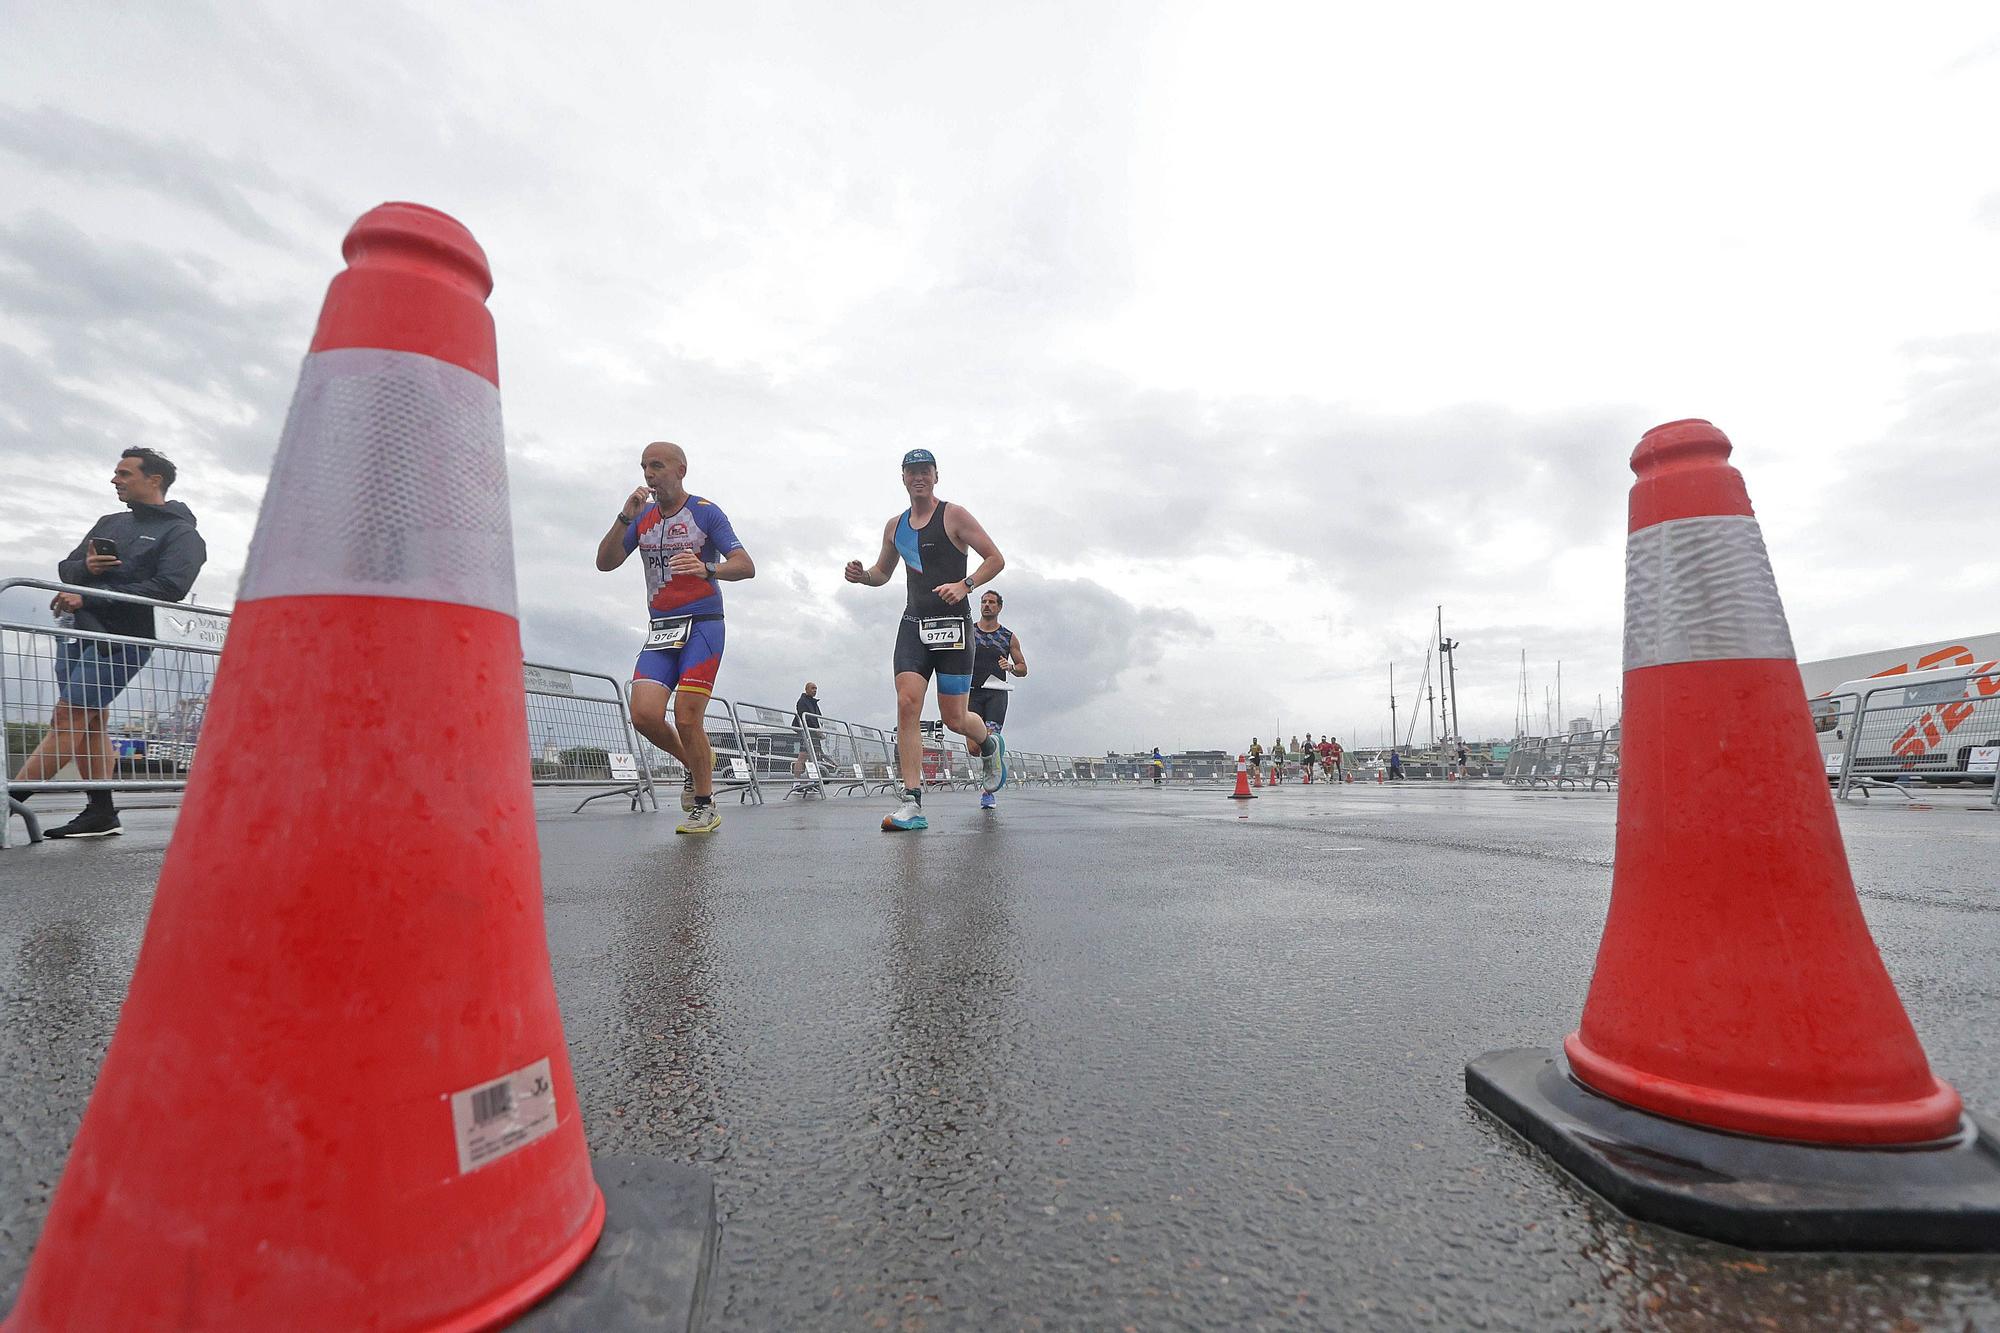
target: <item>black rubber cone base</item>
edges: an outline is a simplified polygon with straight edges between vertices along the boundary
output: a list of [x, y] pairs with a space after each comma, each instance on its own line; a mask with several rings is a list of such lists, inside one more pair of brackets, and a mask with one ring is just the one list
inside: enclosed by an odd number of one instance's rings
[[1890, 1148], [1835, 1147], [1776, 1141], [1697, 1128], [1625, 1106], [1581, 1087], [1555, 1052], [1538, 1047], [1489, 1052], [1466, 1065], [1467, 1095], [1613, 1206], [1634, 1218], [1750, 1249], [1933, 1252], [2000, 1252], [2000, 1133], [1979, 1117], [1963, 1116], [1958, 1134], [1932, 1144]]
[[709, 1277], [718, 1244], [713, 1184], [704, 1172], [689, 1166], [639, 1157], [592, 1157], [593, 1171], [607, 1203], [605, 1228], [589, 1259], [560, 1287], [513, 1326], [536, 1333], [640, 1329], [698, 1333], [705, 1319]]

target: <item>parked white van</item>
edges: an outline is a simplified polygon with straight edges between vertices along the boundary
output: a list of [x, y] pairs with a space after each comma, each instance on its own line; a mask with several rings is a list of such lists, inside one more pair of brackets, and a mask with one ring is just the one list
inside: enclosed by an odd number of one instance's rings
[[[1809, 700], [1827, 774], [1837, 779], [1852, 745], [1853, 775], [1889, 781], [1990, 783], [2000, 763], [2000, 659], [1864, 677], [1841, 682], [1823, 696]], [[1860, 713], [1860, 735], [1854, 738], [1857, 709]]]

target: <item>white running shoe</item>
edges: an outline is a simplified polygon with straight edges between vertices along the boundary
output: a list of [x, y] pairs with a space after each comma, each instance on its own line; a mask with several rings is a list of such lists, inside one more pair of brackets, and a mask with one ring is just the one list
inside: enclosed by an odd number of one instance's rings
[[988, 739], [990, 750], [982, 749], [981, 757], [982, 767], [982, 790], [987, 793], [994, 793], [1004, 787], [1008, 779], [1008, 769], [1005, 759], [1005, 741], [998, 731], [990, 731]]
[[707, 804], [695, 807], [675, 829], [677, 834], [708, 834], [717, 830], [721, 823], [719, 811], [712, 801]]
[[905, 794], [894, 812], [884, 818], [881, 828], [885, 831], [915, 831], [927, 829], [928, 824], [919, 801]]

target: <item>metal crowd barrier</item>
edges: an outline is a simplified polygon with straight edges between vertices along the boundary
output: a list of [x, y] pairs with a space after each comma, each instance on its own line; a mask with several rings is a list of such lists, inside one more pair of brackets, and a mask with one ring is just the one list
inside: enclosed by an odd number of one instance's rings
[[[27, 621], [0, 604], [0, 767], [11, 787], [37, 792], [108, 790], [121, 792], [180, 791], [197, 759], [199, 738], [231, 616], [229, 610], [188, 603], [173, 603], [35, 578], [0, 579], [0, 599], [11, 593], [69, 593], [154, 608], [155, 637], [149, 640], [83, 630], [49, 621]], [[533, 782], [543, 787], [606, 788], [598, 796], [625, 795], [635, 808], [654, 798], [650, 771], [629, 723], [622, 687], [615, 679], [594, 672], [523, 663]], [[103, 711], [112, 760], [109, 773], [85, 779], [78, 755], [68, 754], [60, 773], [76, 767], [78, 776], [22, 781], [13, 775], [49, 731], [57, 700], [56, 659], [84, 642], [147, 653], [144, 664]], [[314, 746], [311, 718], [298, 720], [298, 750], [303, 758]], [[12, 820], [0, 817], [0, 849], [8, 845]], [[41, 834], [31, 808], [25, 808], [31, 841]]]
[[791, 711], [753, 703], [732, 702], [743, 748], [759, 789], [774, 788], [790, 794], [810, 795], [820, 786], [819, 760], [804, 729], [794, 723]]
[[1845, 800], [1852, 792], [1888, 789], [1907, 792], [1909, 786], [1963, 785], [1992, 787], [1991, 806], [2000, 811], [2000, 669], [1989, 663], [1954, 678], [1917, 685], [1900, 684], [1892, 677], [1860, 693], [1850, 716], [1843, 707], [1833, 710], [1845, 739], [1836, 774], [1832, 757], [1828, 759], [1829, 776], [1838, 778], [1837, 796]]
[[840, 795], [850, 793], [866, 795], [896, 791], [900, 786], [895, 754], [894, 734], [871, 726], [843, 721], [839, 725], [849, 738], [852, 749], [842, 760], [842, 773], [837, 790]]
[[[231, 614], [227, 609], [155, 600], [32, 578], [0, 579], [0, 596], [12, 591], [66, 592], [154, 607], [156, 639], [136, 639], [13, 618], [0, 607], [0, 771], [10, 775], [48, 732], [56, 701], [55, 666], [64, 641], [127, 645], [149, 657], [106, 710], [106, 734], [114, 755], [107, 775], [10, 783], [34, 791], [179, 791], [188, 781]], [[536, 787], [594, 789], [576, 808], [605, 797], [624, 796], [633, 809], [658, 808], [657, 779], [679, 785], [686, 774], [679, 762], [636, 733], [629, 719], [629, 684], [605, 674], [540, 663], [523, 663], [531, 779]], [[797, 724], [786, 710], [710, 697], [703, 724], [714, 753], [714, 789], [760, 805], [771, 786], [802, 797], [892, 793], [900, 787], [893, 732], [829, 717], [808, 717]], [[1012, 780], [1024, 786], [1055, 786], [1116, 776], [1107, 760], [1010, 750]], [[949, 732], [942, 742], [925, 742], [926, 784], [950, 788], [978, 786], [981, 766]], [[311, 748], [311, 720], [300, 720], [300, 749]], [[22, 807], [32, 841], [41, 835], [33, 812]], [[0, 819], [0, 849], [8, 845], [9, 821]]]
[[533, 784], [544, 787], [608, 788], [584, 797], [575, 810], [603, 797], [625, 796], [635, 812], [646, 802], [659, 809], [652, 773], [626, 709], [625, 686], [609, 675], [526, 662], [523, 668]]
[[[1102, 776], [1114, 782], [1132, 782], [1150, 784], [1153, 778], [1152, 758], [1149, 752], [1145, 754], [1111, 754], [1102, 761]], [[1185, 785], [1194, 780], [1209, 780], [1209, 772], [1221, 770], [1219, 762], [1206, 757], [1197, 757], [1162, 755], [1166, 762], [1163, 777], [1168, 785], [1179, 781]], [[1234, 782], [1234, 758], [1227, 764], [1228, 780]]]
[[[0, 609], [0, 768], [12, 788], [43, 792], [179, 790], [185, 786], [216, 671], [227, 613], [198, 605], [169, 603], [36, 578], [0, 579], [0, 598], [15, 590], [52, 594], [65, 592], [155, 608], [155, 639], [144, 639], [77, 629], [48, 620], [32, 624]], [[58, 775], [75, 767], [75, 778], [16, 779], [16, 771], [50, 734], [58, 696], [55, 674], [59, 656], [74, 652], [85, 643], [104, 650], [146, 655], [145, 662], [104, 710], [104, 738], [111, 755], [107, 766], [98, 754], [80, 755], [66, 737], [60, 744]], [[9, 799], [9, 812], [22, 814], [31, 842], [42, 836], [36, 812]], [[0, 849], [9, 845], [11, 817], [0, 817]], [[86, 779], [84, 768], [109, 769]]]
[[[712, 752], [712, 792], [717, 797], [732, 792], [737, 794], [739, 802], [763, 804], [764, 798], [753, 759], [754, 752], [745, 737], [732, 704], [725, 698], [711, 695], [704, 702], [703, 727]], [[680, 789], [688, 772], [680, 761], [642, 736], [638, 738], [641, 761], [651, 770], [661, 773], [671, 788]], [[624, 688], [629, 710], [630, 683]]]
[[1508, 784], [1536, 790], [1611, 790], [1616, 788], [1620, 766], [1620, 728], [1613, 727], [1603, 731], [1577, 732], [1555, 737], [1522, 737], [1515, 740], [1500, 778]]

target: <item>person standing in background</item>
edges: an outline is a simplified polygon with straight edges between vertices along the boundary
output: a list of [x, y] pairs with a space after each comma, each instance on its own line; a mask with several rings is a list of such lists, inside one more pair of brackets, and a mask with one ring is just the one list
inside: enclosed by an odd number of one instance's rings
[[[165, 498], [178, 473], [173, 463], [155, 450], [133, 446], [121, 454], [110, 482], [125, 509], [99, 518], [76, 548], [57, 566], [60, 582], [168, 602], [186, 599], [206, 559], [206, 548], [189, 506]], [[93, 638], [58, 638], [56, 654], [57, 705], [48, 731], [9, 781], [21, 783], [48, 781], [73, 760], [84, 781], [108, 781], [116, 775], [106, 724], [108, 708], [151, 658], [152, 645]], [[53, 597], [50, 608], [82, 632], [152, 641], [155, 632], [153, 607], [62, 591]], [[110, 790], [88, 791], [85, 811], [46, 833], [51, 838], [111, 836], [123, 832]], [[10, 787], [10, 798], [24, 802], [31, 793]]]

